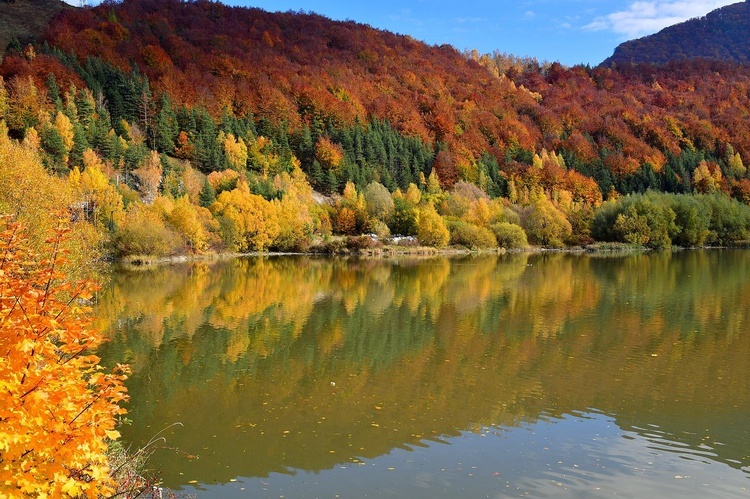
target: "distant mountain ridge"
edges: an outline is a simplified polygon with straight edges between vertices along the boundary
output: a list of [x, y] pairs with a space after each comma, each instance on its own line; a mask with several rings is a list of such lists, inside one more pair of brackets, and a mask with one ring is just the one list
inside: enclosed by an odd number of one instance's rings
[[623, 43], [616, 48], [613, 55], [603, 62], [602, 66], [645, 63], [658, 64], [679, 60], [698, 58], [705, 58], [747, 64], [750, 60], [750, 2], [744, 1], [715, 10], [702, 17], [689, 20], [666, 28], [655, 34]]

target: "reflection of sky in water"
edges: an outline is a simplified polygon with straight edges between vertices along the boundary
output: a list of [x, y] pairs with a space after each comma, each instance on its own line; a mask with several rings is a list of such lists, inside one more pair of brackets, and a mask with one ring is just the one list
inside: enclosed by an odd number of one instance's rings
[[656, 427], [637, 433], [621, 430], [611, 417], [594, 412], [557, 419], [547, 419], [517, 428], [483, 428], [475, 432], [465, 432], [459, 437], [446, 439], [446, 443], [426, 442], [427, 446], [409, 451], [400, 449], [360, 464], [351, 463], [318, 473], [292, 472], [288, 475], [272, 474], [266, 478], [245, 479], [238, 477], [236, 482], [186, 491], [199, 493], [199, 497], [394, 497], [429, 498], [525, 496], [530, 497], [670, 497], [691, 498], [720, 497], [750, 498], [750, 469], [739, 470], [710, 459], [710, 448], [701, 456], [677, 443], [665, 439]]

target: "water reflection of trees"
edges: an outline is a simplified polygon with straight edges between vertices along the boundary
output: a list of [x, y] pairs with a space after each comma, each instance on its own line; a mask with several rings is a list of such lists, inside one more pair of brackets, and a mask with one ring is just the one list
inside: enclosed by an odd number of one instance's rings
[[[112, 340], [103, 353], [106, 358], [133, 363], [131, 418], [136, 422], [125, 433], [136, 440], [177, 419], [187, 428], [169, 438], [183, 450], [204, 456], [199, 462], [173, 459], [165, 466], [165, 478], [177, 480], [180, 471], [223, 480], [239, 475], [256, 476], [292, 468], [319, 470], [350, 459], [377, 456], [395, 447], [412, 446], [480, 424], [505, 425], [592, 408], [616, 415], [621, 426], [637, 428], [644, 411], [667, 432], [696, 447], [705, 441], [687, 434], [711, 423], [713, 415], [726, 422], [750, 409], [749, 344], [746, 332], [750, 301], [749, 256], [742, 252], [697, 251], [678, 254], [648, 254], [611, 258], [548, 254], [395, 261], [288, 258], [249, 259], [115, 274], [99, 303], [102, 322]], [[718, 452], [742, 463], [750, 435], [735, 423], [712, 427], [712, 437], [725, 444]]]

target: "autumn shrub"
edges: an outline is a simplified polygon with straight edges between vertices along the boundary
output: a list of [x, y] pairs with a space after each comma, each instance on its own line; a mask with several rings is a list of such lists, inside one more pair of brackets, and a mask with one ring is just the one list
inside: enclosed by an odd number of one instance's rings
[[0, 221], [0, 393], [0, 497], [95, 497], [113, 495], [115, 484], [111, 478], [107, 454], [109, 442], [120, 437], [115, 429], [117, 418], [125, 412], [118, 404], [127, 399], [123, 383], [126, 369], [121, 366], [111, 374], [105, 373], [98, 364], [99, 360], [94, 351], [102, 341], [102, 336], [91, 327], [91, 310], [88, 304], [95, 287], [89, 282], [70, 283], [60, 270], [64, 263], [64, 253], [61, 249], [67, 230], [59, 227], [48, 241], [50, 257], [42, 259], [30, 249], [29, 239], [20, 225], [2, 217]]
[[379, 239], [373, 238], [367, 235], [363, 235], [359, 236], [351, 236], [346, 239], [346, 246], [349, 250], [354, 251], [358, 251], [370, 249], [375, 249], [380, 248], [384, 245]]
[[697, 247], [704, 246], [710, 234], [709, 226], [711, 215], [709, 210], [694, 196], [681, 194], [671, 197], [670, 207], [675, 213], [675, 224], [679, 227], [679, 231], [674, 236], [673, 241], [676, 245], [686, 247]]
[[417, 209], [415, 204], [403, 197], [398, 197], [393, 199], [394, 203], [394, 213], [391, 224], [392, 232], [395, 234], [406, 235], [416, 235], [417, 231]]
[[450, 244], [455, 245], [464, 246], [468, 248], [477, 249], [493, 248], [497, 246], [497, 242], [493, 233], [488, 229], [483, 227], [459, 220], [453, 220], [446, 223], [450, 234]]
[[390, 222], [393, 216], [394, 210], [394, 202], [390, 193], [386, 187], [377, 182], [372, 182], [364, 189], [364, 197], [367, 213], [367, 219], [376, 219], [385, 222], [386, 224]]
[[312, 236], [314, 224], [313, 216], [307, 206], [293, 196], [285, 196], [282, 200], [273, 202], [276, 206], [279, 230], [271, 245], [275, 249], [282, 251], [306, 251], [312, 245]]
[[500, 222], [492, 225], [492, 232], [494, 233], [498, 246], [507, 249], [522, 249], [528, 247], [527, 235], [519, 225], [506, 222]]
[[545, 246], [560, 247], [564, 245], [563, 241], [572, 235], [572, 226], [563, 213], [553, 205], [543, 192], [532, 192], [530, 204], [520, 209], [519, 213], [521, 225], [531, 243]]
[[592, 235], [599, 241], [622, 242], [644, 246], [655, 249], [664, 249], [672, 246], [672, 238], [679, 234], [681, 228], [675, 223], [676, 215], [670, 206], [669, 200], [674, 196], [651, 192], [629, 196], [605, 203], [597, 210], [592, 222]]
[[131, 207], [115, 237], [115, 253], [121, 257], [136, 255], [146, 255], [160, 257], [177, 254], [184, 250], [185, 246], [181, 237], [176, 231], [168, 227], [159, 213], [144, 205], [138, 204]]
[[199, 253], [205, 251], [208, 247], [210, 239], [210, 235], [204, 224], [203, 220], [211, 217], [210, 212], [205, 208], [191, 204], [185, 195], [175, 202], [171, 211], [168, 215], [168, 221], [183, 237], [192, 251]]
[[367, 232], [373, 234], [377, 235], [381, 239], [385, 239], [391, 237], [391, 232], [387, 224], [381, 220], [377, 219], [371, 219], [367, 221]]
[[242, 181], [235, 190], [222, 192], [211, 207], [211, 212], [220, 221], [222, 237], [227, 247], [234, 251], [265, 251], [278, 236], [280, 231], [277, 205], [256, 194], [251, 193], [248, 184]]
[[417, 238], [422, 245], [440, 248], [446, 246], [450, 240], [450, 234], [443, 219], [431, 204], [427, 204], [419, 210], [417, 221]]

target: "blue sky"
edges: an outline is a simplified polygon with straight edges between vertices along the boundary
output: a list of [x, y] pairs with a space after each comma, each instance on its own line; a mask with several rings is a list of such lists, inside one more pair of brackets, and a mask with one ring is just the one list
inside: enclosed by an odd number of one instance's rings
[[[611, 55], [617, 45], [623, 41], [651, 34], [667, 26], [695, 17], [702, 16], [714, 9], [737, 2], [733, 0], [502, 0], [497, 1], [479, 0], [460, 2], [453, 0], [382, 0], [363, 2], [351, 0], [222, 0], [226, 4], [258, 7], [271, 11], [312, 11], [336, 20], [352, 20], [397, 33], [406, 34], [430, 44], [450, 44], [459, 49], [476, 49], [483, 53], [490, 53], [496, 50], [520, 56], [533, 56], [540, 60], [557, 61], [567, 65], [581, 63], [595, 65]], [[77, 5], [81, 0], [66, 0]], [[98, 3], [94, 0], [88, 0], [89, 4]]]

